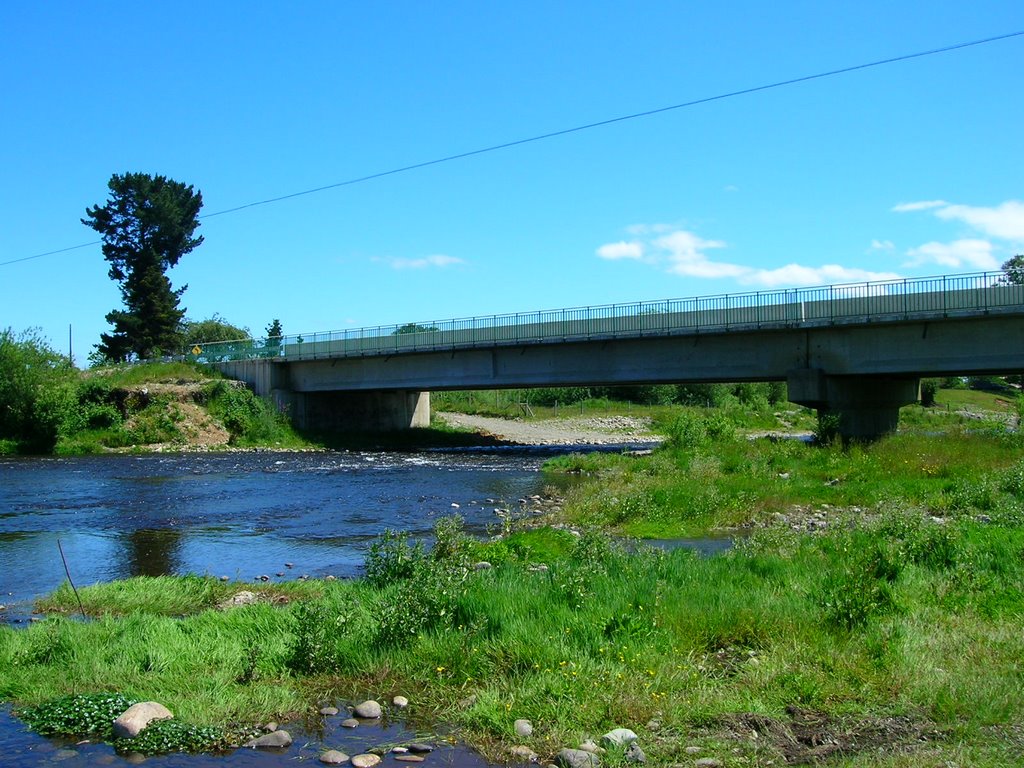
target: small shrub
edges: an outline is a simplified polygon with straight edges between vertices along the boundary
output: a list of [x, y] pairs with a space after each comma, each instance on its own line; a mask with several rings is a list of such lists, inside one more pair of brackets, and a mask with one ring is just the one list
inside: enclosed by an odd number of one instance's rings
[[891, 612], [895, 607], [891, 584], [899, 574], [899, 567], [877, 543], [868, 543], [860, 540], [848, 539], [843, 553], [850, 555], [850, 559], [841, 570], [831, 572], [825, 579], [819, 598], [827, 623], [835, 627], [849, 630], [863, 627], [875, 616]]
[[308, 602], [298, 604], [293, 611], [293, 635], [285, 659], [285, 666], [294, 672], [302, 675], [325, 674], [337, 671], [339, 662], [337, 640], [339, 627], [345, 622], [340, 614], [331, 612], [323, 602]]
[[421, 541], [410, 546], [408, 533], [386, 529], [383, 533], [372, 543], [364, 560], [365, 577], [370, 584], [377, 587], [384, 587], [391, 583], [411, 578], [427, 556]]

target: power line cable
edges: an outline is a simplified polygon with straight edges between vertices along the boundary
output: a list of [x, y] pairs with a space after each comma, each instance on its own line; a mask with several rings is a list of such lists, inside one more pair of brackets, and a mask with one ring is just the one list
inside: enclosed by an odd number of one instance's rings
[[[878, 60], [737, 90], [667, 106], [598, 121], [424, 161], [305, 190], [249, 203], [202, 215], [197, 218], [205, 219], [237, 212], [251, 208], [270, 204], [428, 167], [596, 128], [722, 100], [896, 63], [1024, 36], [1023, 30]], [[94, 241], [25, 257], [0, 263], [0, 267], [95, 245], [102, 241]]]

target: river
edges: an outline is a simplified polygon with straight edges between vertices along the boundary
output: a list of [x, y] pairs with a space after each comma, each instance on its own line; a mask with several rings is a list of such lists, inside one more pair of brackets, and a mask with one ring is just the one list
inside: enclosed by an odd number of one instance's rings
[[[469, 531], [481, 534], [500, 522], [496, 509], [519, 510], [521, 499], [541, 493], [548, 479], [539, 470], [545, 458], [568, 449], [525, 448], [407, 453], [343, 452], [291, 453], [268, 452], [161, 454], [62, 458], [0, 459], [0, 605], [0, 621], [23, 626], [31, 617], [32, 601], [66, 580], [61, 548], [76, 586], [138, 575], [199, 573], [248, 583], [265, 575], [272, 581], [331, 575], [345, 577], [358, 574], [368, 544], [386, 528], [409, 531], [414, 537], [428, 537], [438, 518], [459, 513]], [[390, 724], [384, 732], [369, 726], [351, 731], [328, 723], [321, 729], [297, 729], [295, 746], [273, 754], [241, 750], [226, 756], [162, 756], [144, 761], [154, 768], [248, 765], [281, 766], [315, 758], [321, 748], [337, 748], [354, 755], [366, 738], [393, 743], [408, 738], [401, 723]], [[6, 710], [0, 709], [0, 762], [14, 767], [128, 765], [106, 745], [73, 745], [29, 734]], [[485, 763], [466, 748], [440, 744], [425, 766], [445, 764], [469, 768]]]

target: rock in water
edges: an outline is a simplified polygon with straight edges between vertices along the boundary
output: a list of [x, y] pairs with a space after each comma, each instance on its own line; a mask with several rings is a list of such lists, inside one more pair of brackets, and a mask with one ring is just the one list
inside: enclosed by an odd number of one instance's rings
[[140, 702], [133, 705], [114, 720], [113, 727], [115, 736], [119, 738], [135, 738], [152, 720], [168, 719], [173, 718], [173, 714], [164, 706], [156, 702], [150, 701], [146, 702]]
[[347, 762], [350, 760], [349, 755], [337, 750], [329, 750], [320, 756], [320, 762], [329, 765], [335, 765]]
[[367, 700], [357, 705], [354, 710], [354, 715], [359, 718], [370, 719], [380, 718], [382, 715], [382, 710], [381, 706], [377, 701], [371, 700]]
[[597, 756], [589, 752], [577, 749], [563, 748], [557, 755], [556, 762], [564, 768], [598, 768], [600, 762]]
[[372, 768], [380, 763], [381, 763], [381, 757], [375, 754], [363, 753], [355, 756], [351, 758], [352, 765], [356, 768]]
[[279, 729], [273, 732], [265, 734], [250, 741], [245, 744], [246, 747], [255, 748], [284, 748], [289, 746], [293, 743], [293, 739], [287, 731]]

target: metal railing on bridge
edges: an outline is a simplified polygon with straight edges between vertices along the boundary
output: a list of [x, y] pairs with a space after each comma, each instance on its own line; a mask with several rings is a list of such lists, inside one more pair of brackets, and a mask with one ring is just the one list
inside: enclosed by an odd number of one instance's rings
[[1024, 312], [1024, 285], [1010, 283], [1002, 271], [787, 289], [515, 313], [289, 335], [278, 337], [198, 344], [186, 356], [207, 363], [246, 359], [274, 359], [283, 361], [441, 351], [500, 346], [636, 338], [853, 323], [894, 322], [916, 318], [962, 316], [1000, 312]]

